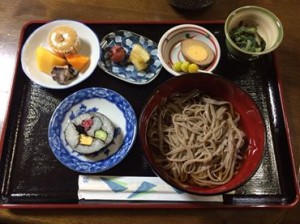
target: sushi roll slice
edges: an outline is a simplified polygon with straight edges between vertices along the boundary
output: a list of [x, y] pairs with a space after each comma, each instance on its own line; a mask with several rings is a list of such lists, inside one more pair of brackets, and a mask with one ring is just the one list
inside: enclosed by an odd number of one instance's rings
[[70, 121], [66, 128], [64, 133], [67, 144], [74, 150], [82, 154], [90, 154], [98, 151], [108, 145], [112, 141], [114, 133], [114, 128], [110, 120], [104, 115], [98, 112], [93, 113], [86, 113], [81, 115]]

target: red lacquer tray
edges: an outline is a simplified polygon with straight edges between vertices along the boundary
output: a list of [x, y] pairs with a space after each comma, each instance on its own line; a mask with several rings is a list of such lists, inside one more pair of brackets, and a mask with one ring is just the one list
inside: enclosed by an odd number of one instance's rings
[[[264, 158], [260, 167], [253, 177], [245, 184], [237, 189], [233, 194], [223, 195], [223, 202], [207, 202], [129, 201], [78, 200], [78, 178], [79, 174], [63, 166], [54, 156], [49, 146], [47, 138], [49, 120], [57, 105], [66, 97], [76, 91], [84, 88], [97, 86], [115, 90], [125, 97], [132, 105], [138, 118], [146, 101], [157, 85], [171, 77], [163, 68], [159, 75], [151, 82], [145, 85], [136, 85], [125, 82], [107, 74], [98, 67], [89, 78], [77, 86], [64, 90], [55, 90], [45, 89], [31, 82], [23, 72], [20, 60], [20, 50], [16, 67], [13, 89], [1, 139], [0, 181], [1, 187], [0, 207], [5, 208], [175, 208], [212, 208], [257, 207], [278, 208], [295, 206], [299, 199], [299, 188], [295, 170], [286, 115], [285, 114], [280, 81], [276, 66], [276, 58], [274, 54], [267, 55], [257, 61], [241, 63], [229, 60], [225, 44], [224, 25], [223, 21], [216, 22], [191, 22], [209, 29], [217, 38], [221, 47], [221, 60], [214, 72], [232, 80], [249, 93], [260, 109], [266, 124], [267, 140]], [[86, 23], [96, 34], [100, 40], [108, 33], [122, 29], [131, 31], [143, 35], [158, 43], [161, 36], [170, 28], [178, 24], [187, 23], [186, 21], [164, 23], [152, 22], [108, 22]], [[129, 176], [156, 176], [147, 163], [138, 139], [128, 155], [122, 162], [112, 169], [100, 174], [102, 175]], [[20, 49], [30, 34], [45, 22], [33, 22], [24, 26], [20, 41]]]

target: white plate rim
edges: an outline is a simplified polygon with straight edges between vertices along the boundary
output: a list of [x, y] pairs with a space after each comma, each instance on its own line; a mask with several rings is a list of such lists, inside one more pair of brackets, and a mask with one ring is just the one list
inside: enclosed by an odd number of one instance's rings
[[[44, 24], [38, 28], [28, 37], [23, 46], [21, 52], [21, 62], [22, 68], [27, 77], [37, 84], [45, 88], [54, 89], [64, 89], [69, 88], [78, 84], [85, 80], [93, 73], [97, 66], [98, 61], [100, 57], [101, 51], [98, 38], [94, 31], [86, 25], [78, 21], [70, 20], [55, 20]], [[40, 46], [50, 49], [47, 43], [47, 36], [51, 29], [60, 25], [67, 25], [73, 27], [77, 33], [82, 42], [84, 42], [89, 45], [90, 57], [90, 63], [89, 67], [74, 80], [69, 83], [65, 85], [58, 84], [57, 82], [53, 80], [51, 76], [39, 71], [36, 65], [35, 58], [35, 49]], [[33, 41], [38, 38], [41, 41]], [[41, 75], [41, 77], [37, 76]]]

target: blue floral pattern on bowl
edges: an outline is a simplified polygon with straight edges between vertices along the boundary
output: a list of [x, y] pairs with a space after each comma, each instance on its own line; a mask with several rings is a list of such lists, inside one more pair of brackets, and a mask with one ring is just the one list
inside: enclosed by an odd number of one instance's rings
[[[109, 89], [96, 87], [92, 87], [75, 92], [63, 100], [56, 109], [53, 114], [50, 121], [48, 131], [48, 139], [50, 147], [58, 160], [67, 167], [75, 171], [83, 173], [96, 173], [105, 171], [115, 166], [123, 160], [129, 152], [135, 140], [136, 135], [137, 123], [135, 112], [129, 102], [122, 96], [116, 92]], [[64, 131], [68, 123], [77, 116], [86, 112], [98, 112], [106, 114], [115, 126], [114, 138], [111, 144], [104, 149], [90, 155], [81, 154], [73, 150], [66, 142], [64, 136]]]
[[[110, 33], [104, 37], [101, 41], [100, 45], [102, 49], [102, 53], [98, 64], [100, 68], [104, 70], [107, 73], [115, 77], [127, 82], [135, 84], [146, 84], [154, 80], [160, 72], [162, 65], [158, 57], [157, 48], [157, 44], [151, 40], [145, 37], [129, 31], [124, 30], [120, 30], [115, 32]], [[133, 64], [127, 63], [113, 63], [110, 59], [110, 48], [116, 45], [121, 45], [124, 49], [128, 57], [132, 49], [133, 44], [139, 43], [150, 55], [150, 59], [148, 67], [143, 71], [138, 72], [135, 68]]]

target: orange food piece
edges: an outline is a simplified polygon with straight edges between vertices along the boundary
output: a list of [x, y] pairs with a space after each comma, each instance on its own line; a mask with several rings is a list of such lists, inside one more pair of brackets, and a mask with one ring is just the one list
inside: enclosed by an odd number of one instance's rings
[[71, 55], [67, 55], [66, 58], [69, 64], [73, 66], [77, 71], [81, 71], [86, 68], [86, 67], [89, 63], [90, 62], [90, 58], [87, 56], [77, 54], [73, 54]]
[[38, 69], [43, 72], [47, 74], [50, 74], [54, 66], [62, 66], [67, 64], [67, 61], [63, 58], [62, 58], [43, 47], [39, 46], [36, 50], [35, 55]]

